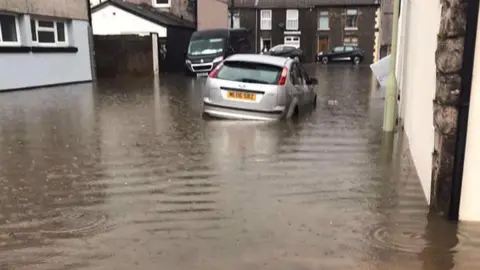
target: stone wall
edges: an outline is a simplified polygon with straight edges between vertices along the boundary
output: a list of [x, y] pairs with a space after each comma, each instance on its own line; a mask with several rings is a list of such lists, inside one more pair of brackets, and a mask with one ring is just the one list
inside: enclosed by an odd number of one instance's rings
[[466, 20], [467, 0], [442, 0], [442, 11], [436, 55], [437, 76], [436, 91], [434, 103], [434, 113], [433, 118], [435, 130], [435, 137], [432, 170], [431, 201], [431, 206], [434, 211], [441, 215], [448, 215], [451, 201], [452, 182], [456, 141], [457, 120], [459, 96], [462, 78], [460, 74], [462, 67], [462, 63], [466, 25]]

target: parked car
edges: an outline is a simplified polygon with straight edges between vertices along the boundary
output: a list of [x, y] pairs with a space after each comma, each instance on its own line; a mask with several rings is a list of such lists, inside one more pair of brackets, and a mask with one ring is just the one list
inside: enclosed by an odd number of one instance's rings
[[204, 114], [218, 118], [256, 120], [275, 120], [287, 118], [298, 115], [308, 108], [316, 108], [317, 96], [315, 89], [318, 82], [315, 78], [310, 77], [303, 66], [299, 61], [289, 58], [266, 55], [252, 54], [236, 54], [227, 58], [212, 71], [206, 81], [203, 108]]
[[317, 54], [316, 61], [323, 64], [327, 64], [331, 62], [342, 62], [349, 61], [356, 65], [360, 64], [364, 59], [365, 52], [356, 46], [345, 45], [343, 46], [338, 46], [333, 49], [329, 51], [324, 52], [320, 52]]
[[275, 46], [271, 48], [267, 54], [270, 55], [274, 56], [287, 57], [301, 61], [303, 61], [303, 51], [299, 48], [292, 45], [285, 44], [281, 44]]
[[254, 48], [250, 43], [248, 39], [248, 30], [241, 28], [237, 29], [212, 29], [197, 31], [192, 34], [185, 60], [185, 75], [203, 74], [208, 75], [208, 73], [226, 57], [233, 54], [242, 53], [253, 53]]

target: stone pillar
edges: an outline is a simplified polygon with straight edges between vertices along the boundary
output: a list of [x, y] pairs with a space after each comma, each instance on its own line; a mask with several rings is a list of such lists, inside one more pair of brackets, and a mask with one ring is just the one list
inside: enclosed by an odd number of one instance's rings
[[466, 16], [467, 0], [441, 0], [442, 8], [440, 26], [437, 42], [436, 60], [437, 72], [436, 92], [435, 94], [433, 119], [435, 131], [435, 136], [432, 168], [431, 203], [431, 209], [442, 216], [448, 216], [450, 209], [454, 161], [456, 142], [457, 120], [458, 111], [457, 107], [462, 79], [460, 74], [462, 67], [462, 61], [464, 49], [464, 41], [466, 25]]

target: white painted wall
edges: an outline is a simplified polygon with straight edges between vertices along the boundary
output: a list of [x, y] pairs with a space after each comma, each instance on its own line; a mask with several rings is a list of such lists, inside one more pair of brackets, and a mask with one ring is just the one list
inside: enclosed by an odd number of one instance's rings
[[465, 156], [462, 188], [461, 193], [461, 197], [459, 217], [460, 220], [469, 221], [480, 221], [480, 198], [479, 194], [480, 188], [480, 106], [480, 43], [480, 19], [477, 25], [477, 39], [475, 47], [475, 56], [471, 92], [468, 127], [467, 134], [467, 138]]
[[[71, 45], [78, 48], [78, 53], [12, 53], [10, 54], [4, 53], [0, 55], [0, 91], [5, 90], [21, 88], [34, 87], [46, 85], [67, 83], [92, 80], [88, 35], [89, 21], [73, 20], [69, 28], [69, 39], [72, 43]], [[22, 37], [30, 30], [30, 23], [22, 25]], [[29, 23], [29, 18], [24, 20]], [[26, 43], [23, 45], [30, 45]]]
[[423, 189], [428, 202], [430, 202], [431, 172], [432, 164], [432, 154], [434, 143], [433, 110], [433, 102], [436, 85], [436, 76], [435, 53], [437, 46], [437, 37], [439, 26], [441, 9], [440, 0], [403, 0], [402, 5], [407, 4], [406, 21], [404, 29], [404, 39], [397, 45], [404, 47], [399, 50], [399, 57], [403, 57], [402, 61], [408, 64], [399, 75], [397, 79], [402, 87], [402, 98], [401, 102], [405, 131], [407, 135], [412, 156]]
[[133, 34], [144, 34], [157, 33], [160, 38], [167, 36], [167, 29], [164, 27], [127, 12], [112, 5], [108, 5], [92, 13], [92, 26], [94, 35], [110, 35]]

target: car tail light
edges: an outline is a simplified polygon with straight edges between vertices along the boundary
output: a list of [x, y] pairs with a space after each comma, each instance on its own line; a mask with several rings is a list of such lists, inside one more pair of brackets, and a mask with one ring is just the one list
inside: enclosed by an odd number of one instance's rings
[[287, 80], [288, 72], [288, 68], [286, 67], [284, 67], [282, 71], [281, 75], [278, 82], [278, 85], [285, 85], [285, 84]]
[[221, 62], [210, 72], [209, 76], [210, 78], [214, 78], [223, 64], [223, 61]]

